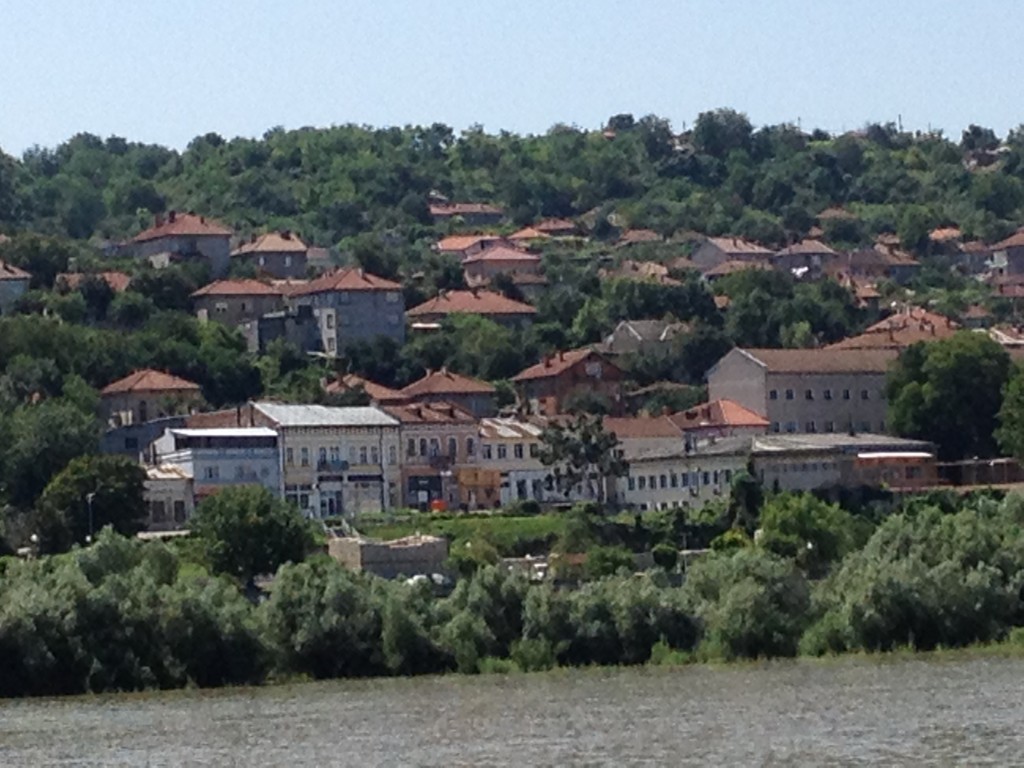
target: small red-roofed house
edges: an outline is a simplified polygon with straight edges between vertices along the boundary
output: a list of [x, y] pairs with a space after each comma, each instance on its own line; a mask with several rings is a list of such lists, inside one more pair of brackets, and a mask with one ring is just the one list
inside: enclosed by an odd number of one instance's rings
[[489, 248], [499, 246], [512, 247], [512, 242], [498, 235], [490, 234], [469, 234], [467, 235], [451, 235], [443, 238], [434, 245], [434, 249], [440, 253], [456, 256], [462, 261]]
[[264, 282], [252, 279], [234, 279], [232, 280], [219, 280], [202, 287], [191, 295], [193, 306], [197, 317], [202, 321], [215, 321], [231, 327], [238, 327], [245, 323], [259, 318], [265, 314], [283, 309], [284, 303], [283, 293], [281, 289]]
[[202, 402], [201, 390], [198, 384], [164, 372], [151, 369], [141, 369], [109, 384], [100, 391], [101, 408], [104, 420], [114, 427], [142, 424], [152, 419], [192, 413]]
[[164, 266], [176, 260], [200, 258], [208, 261], [214, 276], [221, 276], [227, 273], [229, 265], [232, 230], [222, 224], [204, 216], [188, 213], [181, 213], [171, 210], [166, 217], [159, 215], [155, 218], [154, 225], [133, 237], [130, 242], [131, 251], [137, 258], [149, 260], [157, 266]]
[[414, 325], [433, 325], [441, 323], [447, 317], [458, 314], [471, 314], [485, 317], [501, 325], [512, 327], [526, 327], [532, 322], [536, 314], [536, 309], [530, 305], [510, 299], [499, 293], [480, 289], [457, 291], [444, 291], [436, 297], [414, 307], [407, 312], [407, 316]]
[[430, 213], [436, 223], [446, 223], [457, 219], [469, 226], [486, 226], [498, 224], [504, 218], [504, 211], [500, 207], [486, 203], [462, 202], [436, 202], [429, 205]]
[[505, 274], [511, 277], [518, 275], [540, 275], [541, 260], [539, 256], [514, 248], [498, 245], [486, 249], [467, 258], [463, 262], [464, 275], [466, 283], [470, 288], [487, 286], [496, 275]]
[[739, 436], [749, 436], [766, 434], [770, 425], [768, 419], [736, 402], [728, 399], [721, 399], [696, 405], [686, 410], [671, 414], [667, 417], [684, 432], [690, 445], [712, 438], [719, 438]]
[[443, 368], [436, 371], [428, 371], [424, 377], [408, 385], [399, 392], [407, 401], [417, 403], [450, 403], [471, 413], [478, 418], [492, 416], [496, 411], [495, 388], [489, 383], [453, 372]]
[[695, 250], [690, 257], [694, 264], [704, 273], [727, 262], [757, 262], [767, 264], [773, 255], [772, 251], [762, 246], [734, 237], [707, 237]]
[[546, 356], [538, 363], [523, 370], [512, 379], [515, 386], [521, 407], [536, 415], [553, 415], [563, 413], [575, 398], [587, 395], [594, 395], [606, 401], [613, 414], [622, 411], [622, 387], [625, 376], [622, 370], [603, 355], [588, 347]]
[[249, 241], [243, 243], [231, 253], [232, 260], [253, 266], [259, 274], [281, 279], [302, 278], [306, 276], [308, 246], [295, 234], [288, 230], [277, 232], [271, 232], [252, 237]]

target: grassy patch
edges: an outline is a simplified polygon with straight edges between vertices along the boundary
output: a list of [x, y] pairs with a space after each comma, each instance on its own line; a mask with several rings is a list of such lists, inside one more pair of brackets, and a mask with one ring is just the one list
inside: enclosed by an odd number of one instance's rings
[[421, 514], [403, 521], [377, 524], [358, 523], [360, 532], [367, 536], [387, 540], [408, 536], [418, 532], [425, 535], [444, 536], [454, 543], [483, 539], [494, 545], [503, 556], [513, 556], [544, 551], [565, 529], [565, 516], [557, 513], [532, 516], [477, 515], [443, 516]]

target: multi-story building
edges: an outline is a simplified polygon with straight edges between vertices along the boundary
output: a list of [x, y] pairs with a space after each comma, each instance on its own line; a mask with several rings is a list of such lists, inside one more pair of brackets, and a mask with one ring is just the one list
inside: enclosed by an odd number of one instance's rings
[[509, 241], [499, 235], [487, 234], [470, 234], [468, 235], [453, 235], [443, 238], [435, 244], [434, 249], [440, 253], [456, 256], [462, 261], [489, 248], [500, 245], [507, 247], [511, 245]]
[[690, 257], [692, 261], [701, 272], [705, 272], [728, 262], [758, 262], [766, 265], [774, 253], [765, 247], [735, 237], [708, 237], [696, 249]]
[[478, 418], [493, 416], [496, 411], [496, 389], [486, 382], [456, 373], [443, 368], [436, 371], [427, 371], [424, 377], [410, 384], [400, 391], [400, 395], [407, 401], [419, 403], [451, 403], [469, 412]]
[[251, 237], [249, 241], [243, 243], [230, 254], [233, 261], [253, 267], [257, 273], [283, 279], [290, 278], [301, 278], [306, 276], [308, 247], [297, 235], [288, 230], [284, 230]]
[[770, 432], [781, 433], [886, 432], [886, 375], [899, 352], [892, 349], [736, 349], [731, 351], [715, 364], [707, 374], [709, 399], [730, 399], [768, 419]]
[[123, 378], [109, 384], [100, 391], [102, 417], [112, 428], [143, 424], [153, 419], [192, 413], [202, 402], [201, 390], [198, 384], [167, 373], [150, 369], [141, 369], [134, 372]]
[[531, 413], [539, 415], [553, 415], [564, 412], [574, 399], [585, 397], [594, 397], [604, 401], [608, 409], [614, 413], [621, 412], [623, 405], [622, 384], [625, 377], [623, 371], [598, 352], [588, 347], [547, 356], [540, 362], [520, 372], [512, 380], [516, 388], [520, 405]]
[[194, 513], [195, 507], [194, 482], [192, 476], [175, 465], [147, 466], [143, 492], [143, 497], [146, 513], [145, 530], [155, 532], [175, 531], [184, 529]]
[[202, 321], [215, 321], [231, 327], [239, 327], [246, 323], [256, 320], [262, 316], [283, 309], [284, 299], [282, 290], [267, 283], [252, 279], [235, 279], [233, 280], [219, 280], [202, 287], [190, 296], [197, 316]]
[[803, 279], [816, 279], [820, 278], [825, 267], [838, 258], [839, 254], [821, 241], [812, 239], [806, 239], [789, 245], [778, 251], [770, 258], [775, 269], [789, 273]]
[[490, 247], [465, 259], [463, 265], [465, 281], [470, 288], [488, 286], [497, 275], [502, 274], [512, 277], [519, 275], [539, 275], [541, 270], [541, 257], [516, 248], [498, 245]]
[[460, 314], [477, 315], [487, 318], [500, 325], [512, 328], [525, 328], [531, 324], [536, 314], [536, 309], [528, 304], [510, 299], [499, 293], [481, 289], [443, 291], [436, 297], [414, 307], [405, 313], [415, 327], [435, 327], [450, 316]]
[[171, 428], [153, 443], [153, 457], [157, 466], [173, 466], [192, 479], [196, 497], [200, 499], [226, 487], [241, 485], [261, 485], [279, 497], [283, 497], [281, 462], [277, 432], [267, 427], [226, 427], [222, 428]]
[[350, 342], [375, 339], [384, 336], [403, 344], [405, 338], [404, 301], [401, 284], [369, 274], [360, 268], [345, 268], [324, 275], [290, 292], [289, 303], [293, 306], [310, 305], [319, 322], [324, 352], [330, 356], [338, 355]]
[[219, 223], [202, 216], [189, 213], [180, 213], [173, 210], [168, 212], [166, 217], [157, 214], [153, 226], [133, 237], [128, 245], [135, 258], [146, 259], [158, 267], [178, 260], [201, 259], [209, 262], [213, 276], [224, 276], [228, 271], [232, 230]]

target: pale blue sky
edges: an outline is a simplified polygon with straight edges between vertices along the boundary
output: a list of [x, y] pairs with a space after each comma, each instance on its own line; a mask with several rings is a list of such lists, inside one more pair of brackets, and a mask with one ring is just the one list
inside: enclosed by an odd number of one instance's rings
[[756, 125], [790, 121], [834, 131], [902, 118], [906, 128], [940, 127], [954, 137], [971, 121], [992, 127], [1000, 134], [1024, 121], [1021, 81], [1024, 3], [1008, 0], [945, 2], [938, 0], [774, 0], [767, 2], [716, 0], [524, 0], [505, 2], [482, 0], [297, 0], [281, 1], [165, 0], [0, 0], [0, 148], [16, 155], [35, 143], [50, 147], [81, 131], [183, 147], [192, 137], [212, 130], [229, 137], [261, 135], [267, 128], [356, 122], [377, 125], [444, 122], [459, 130], [478, 122], [491, 131], [543, 132], [558, 121], [595, 129], [614, 113], [659, 114], [679, 129], [704, 110], [727, 105], [746, 112]]

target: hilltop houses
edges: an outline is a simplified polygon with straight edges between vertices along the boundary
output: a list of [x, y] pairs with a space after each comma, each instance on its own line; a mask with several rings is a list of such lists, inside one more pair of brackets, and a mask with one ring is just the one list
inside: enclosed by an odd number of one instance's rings
[[155, 266], [166, 266], [177, 261], [193, 259], [201, 259], [208, 262], [213, 276], [224, 276], [228, 272], [230, 257], [230, 242], [233, 232], [230, 228], [205, 216], [171, 210], [165, 215], [157, 215], [152, 226], [133, 237], [129, 243], [130, 250], [136, 258], [147, 259]]
[[230, 254], [233, 262], [250, 265], [259, 274], [281, 279], [294, 278], [302, 278], [306, 276], [308, 246], [295, 234], [289, 230], [283, 230], [279, 232], [271, 232], [252, 237], [248, 242], [244, 242]]

